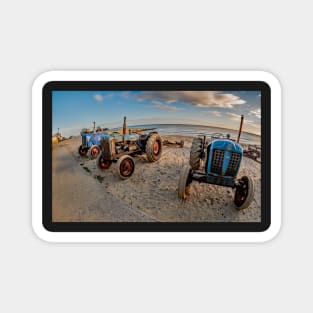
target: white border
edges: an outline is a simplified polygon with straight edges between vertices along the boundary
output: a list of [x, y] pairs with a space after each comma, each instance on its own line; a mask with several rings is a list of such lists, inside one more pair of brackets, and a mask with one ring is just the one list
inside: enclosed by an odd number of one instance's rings
[[[281, 224], [281, 145], [282, 141], [281, 132], [281, 90], [280, 83], [274, 75], [263, 71], [49, 71], [38, 76], [34, 82], [32, 90], [32, 223], [34, 231], [41, 239], [51, 242], [262, 242], [270, 240], [278, 234]], [[178, 232], [173, 233], [155, 232], [138, 232], [134, 233], [116, 232], [109, 233], [101, 232], [49, 232], [42, 226], [42, 88], [48, 81], [113, 81], [231, 81], [264, 81], [271, 87], [271, 119], [275, 124], [271, 131], [271, 155], [272, 159], [271, 170], [271, 226], [265, 232], [210, 232], [206, 233]]]

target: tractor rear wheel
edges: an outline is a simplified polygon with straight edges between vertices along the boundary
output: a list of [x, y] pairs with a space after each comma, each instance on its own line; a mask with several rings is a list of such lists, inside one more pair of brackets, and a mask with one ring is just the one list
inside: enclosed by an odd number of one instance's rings
[[200, 162], [202, 153], [203, 145], [203, 139], [199, 137], [197, 137], [193, 139], [190, 151], [190, 159], [189, 163], [192, 169], [194, 170], [198, 170], [200, 167]]
[[89, 151], [89, 155], [91, 159], [96, 159], [100, 153], [100, 147], [97, 145], [92, 145], [92, 146]]
[[118, 159], [117, 164], [117, 172], [120, 178], [124, 180], [125, 179], [129, 178], [133, 173], [135, 168], [135, 164], [134, 160], [131, 156], [127, 155], [125, 155]]
[[240, 210], [247, 208], [250, 205], [254, 198], [254, 183], [252, 179], [248, 176], [243, 176], [239, 181], [238, 187], [237, 185], [236, 188], [234, 202], [235, 204], [237, 209]]
[[103, 158], [102, 154], [100, 153], [97, 158], [96, 163], [99, 169], [100, 168], [102, 170], [107, 169], [111, 166], [112, 162], [111, 160], [107, 160]]
[[84, 147], [81, 145], [80, 144], [78, 151], [81, 157], [82, 156], [86, 156], [88, 151], [88, 148]]
[[148, 139], [146, 145], [146, 152], [147, 158], [149, 162], [154, 162], [160, 159], [162, 152], [162, 140], [159, 134], [153, 133]]
[[190, 165], [185, 165], [182, 170], [180, 176], [178, 184], [178, 197], [183, 200], [184, 200], [190, 195], [191, 189], [191, 183], [192, 179], [191, 174], [191, 170], [192, 170]]

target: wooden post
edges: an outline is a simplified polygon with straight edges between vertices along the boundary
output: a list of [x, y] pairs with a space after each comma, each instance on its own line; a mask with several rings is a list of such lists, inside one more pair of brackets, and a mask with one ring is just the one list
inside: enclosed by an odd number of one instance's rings
[[242, 129], [244, 119], [244, 115], [241, 115], [240, 127], [239, 130], [237, 139], [237, 143], [239, 143]]

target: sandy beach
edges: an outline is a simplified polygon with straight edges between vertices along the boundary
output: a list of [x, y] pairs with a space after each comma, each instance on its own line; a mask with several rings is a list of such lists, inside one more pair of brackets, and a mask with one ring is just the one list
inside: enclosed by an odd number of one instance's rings
[[134, 221], [189, 222], [193, 221], [236, 222], [261, 222], [261, 173], [260, 164], [244, 156], [238, 177], [249, 175], [253, 178], [255, 185], [255, 197], [249, 208], [238, 212], [233, 202], [234, 191], [230, 188], [192, 182], [191, 196], [185, 201], [181, 201], [177, 195], [177, 187], [181, 169], [184, 165], [189, 163], [189, 156], [192, 137], [172, 135], [168, 136], [162, 134], [162, 139], [177, 141], [184, 140], [185, 144], [183, 148], [172, 146], [164, 146], [161, 159], [154, 163], [149, 163], [145, 156], [135, 157], [136, 166], [134, 174], [128, 180], [121, 180], [116, 173], [116, 165], [114, 164], [107, 170], [103, 171], [97, 168], [95, 160], [79, 156], [78, 148], [81, 143], [81, 136], [73, 137], [54, 146], [53, 151], [53, 221]]

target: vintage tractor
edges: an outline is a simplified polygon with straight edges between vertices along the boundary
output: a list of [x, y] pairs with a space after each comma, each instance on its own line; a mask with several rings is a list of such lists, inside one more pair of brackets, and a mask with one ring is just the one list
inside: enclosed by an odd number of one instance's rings
[[[251, 177], [247, 176], [244, 176], [239, 179], [236, 178], [238, 173], [243, 155], [243, 149], [239, 142], [240, 135], [243, 121], [243, 115], [242, 117], [237, 142], [231, 140], [229, 135], [227, 139], [215, 139], [211, 142], [207, 144], [206, 136], [194, 138], [192, 144], [190, 152], [190, 158], [189, 165], [185, 165], [182, 170], [179, 180], [178, 187], [178, 197], [184, 200], [190, 194], [192, 181], [197, 181], [201, 183], [205, 183], [229, 187], [235, 189], [234, 202], [237, 209], [240, 210], [249, 207], [254, 198], [254, 183]], [[199, 169], [201, 160], [204, 161], [204, 171]]]
[[93, 159], [97, 158], [100, 152], [100, 143], [101, 139], [104, 134], [107, 134], [106, 129], [102, 129], [98, 127], [96, 130], [94, 126], [94, 128], [93, 132], [87, 129], [83, 129], [81, 133], [82, 140], [82, 144], [79, 146], [78, 151], [81, 156], [86, 156], [88, 152], [91, 159]]
[[97, 165], [99, 168], [104, 170], [109, 168], [113, 162], [117, 164], [117, 173], [121, 179], [127, 179], [133, 174], [135, 167], [135, 163], [133, 157], [137, 155], [145, 154], [149, 162], [154, 162], [160, 159], [162, 152], [162, 140], [160, 136], [157, 132], [153, 131], [143, 135], [141, 132], [136, 133], [129, 130], [128, 135], [126, 132], [126, 117], [124, 117], [124, 122], [122, 134], [118, 132], [102, 135], [101, 144], [101, 151], [97, 159]]

